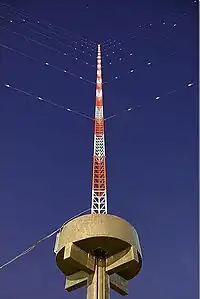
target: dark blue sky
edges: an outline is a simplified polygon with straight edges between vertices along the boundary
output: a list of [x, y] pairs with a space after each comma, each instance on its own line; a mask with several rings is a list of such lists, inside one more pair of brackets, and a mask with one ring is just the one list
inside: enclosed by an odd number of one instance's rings
[[[144, 256], [143, 270], [129, 285], [129, 298], [180, 299], [197, 299], [197, 209], [198, 205], [197, 126], [197, 4], [191, 0], [149, 1], [53, 1], [7, 0], [7, 3], [26, 12], [36, 20], [46, 20], [71, 32], [77, 42], [78, 54], [73, 41], [60, 33], [62, 43], [58, 42], [58, 36], [52, 33], [54, 29], [32, 21], [23, 24], [21, 15], [0, 6], [0, 104], [0, 130], [1, 134], [0, 159], [0, 196], [1, 200], [0, 251], [0, 265], [31, 245], [37, 240], [55, 229], [72, 216], [91, 206], [91, 183], [93, 140], [93, 125], [91, 121], [38, 101], [19, 92], [4, 87], [8, 84], [67, 107], [93, 116], [95, 99], [95, 85], [79, 80], [79, 76], [95, 82], [95, 68], [82, 62], [82, 60], [95, 65], [95, 51], [82, 47], [85, 53], [80, 53], [81, 45], [80, 36], [84, 36], [96, 42], [102, 42], [111, 37], [111, 48], [102, 47], [105, 86], [104, 90], [105, 116], [119, 113], [116, 118], [106, 123], [106, 139], [108, 186], [108, 213], [117, 214], [132, 223], [138, 231]], [[70, 298], [82, 298], [84, 290], [68, 294], [64, 291], [64, 277], [56, 267], [53, 250], [54, 237], [40, 245], [32, 252], [0, 271], [0, 299]], [[45, 66], [45, 62], [74, 73], [77, 77], [71, 76], [50, 66]], [[32, 42], [30, 38], [61, 51], [59, 53]], [[6, 46], [34, 57], [35, 61], [5, 48]], [[32, 30], [51, 35], [50, 40]], [[134, 109], [129, 113], [120, 113], [129, 107]], [[18, 36], [12, 32], [17, 32], [29, 38]], [[118, 298], [118, 294], [112, 293], [112, 299]], [[109, 81], [114, 76], [122, 76], [118, 79]], [[192, 88], [186, 85], [194, 82]], [[130, 69], [136, 70], [130, 75]]]

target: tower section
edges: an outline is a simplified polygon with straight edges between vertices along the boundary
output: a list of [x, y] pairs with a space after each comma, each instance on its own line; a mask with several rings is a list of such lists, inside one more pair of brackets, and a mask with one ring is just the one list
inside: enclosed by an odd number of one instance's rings
[[96, 95], [95, 115], [94, 126], [94, 144], [93, 165], [92, 188], [92, 202], [91, 213], [86, 215], [80, 216], [63, 225], [57, 237], [55, 246], [56, 262], [58, 267], [66, 277], [65, 289], [69, 292], [85, 286], [87, 289], [87, 299], [110, 299], [110, 288], [122, 296], [128, 295], [128, 281], [135, 277], [140, 271], [142, 266], [142, 253], [137, 232], [133, 226], [123, 219], [114, 215], [107, 214], [106, 170], [104, 128], [103, 103], [101, 60], [101, 52], [100, 45], [98, 45], [97, 64]]
[[95, 110], [94, 133], [94, 143], [93, 164], [92, 187], [92, 199], [91, 214], [107, 214], [107, 195], [106, 172], [106, 164], [105, 147], [104, 124], [103, 102], [102, 73], [102, 68], [101, 48], [98, 44], [97, 63], [96, 88], [96, 101]]

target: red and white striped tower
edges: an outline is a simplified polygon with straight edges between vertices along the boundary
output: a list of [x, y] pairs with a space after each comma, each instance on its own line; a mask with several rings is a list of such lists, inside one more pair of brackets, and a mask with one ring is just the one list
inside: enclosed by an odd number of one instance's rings
[[107, 203], [106, 168], [105, 144], [104, 129], [103, 101], [102, 80], [101, 56], [101, 48], [98, 44], [97, 65], [96, 91], [95, 119], [94, 122], [94, 145], [93, 164], [92, 187], [92, 201], [91, 214], [107, 214]]
[[66, 277], [66, 282], [65, 289], [70, 292], [83, 286], [87, 286], [87, 299], [110, 299], [110, 288], [123, 296], [128, 294], [128, 281], [138, 274], [142, 265], [142, 255], [138, 237], [136, 230], [126, 221], [116, 216], [107, 214], [106, 170], [104, 128], [103, 101], [101, 63], [101, 52], [100, 45], [98, 45], [97, 65], [96, 98], [94, 126], [94, 144], [93, 167], [92, 192], [92, 201], [91, 214], [86, 214], [71, 220], [63, 225], [58, 236], [55, 248], [57, 265]]

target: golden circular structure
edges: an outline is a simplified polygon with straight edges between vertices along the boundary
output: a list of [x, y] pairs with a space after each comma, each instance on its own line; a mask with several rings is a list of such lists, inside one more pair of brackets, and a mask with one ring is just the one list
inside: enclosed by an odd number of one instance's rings
[[65, 225], [60, 232], [57, 251], [56, 260], [58, 266], [63, 273], [67, 265], [63, 266], [63, 261], [64, 249], [68, 244], [73, 243], [85, 252], [95, 256], [97, 251], [101, 250], [105, 253], [107, 258], [108, 258], [129, 248], [133, 246], [138, 255], [139, 261], [131, 269], [127, 269], [120, 274], [122, 276], [127, 279], [130, 279], [136, 275], [140, 270], [142, 262], [142, 255], [138, 237], [136, 230], [126, 221], [119, 217], [113, 215], [105, 214], [88, 214], [74, 219]]

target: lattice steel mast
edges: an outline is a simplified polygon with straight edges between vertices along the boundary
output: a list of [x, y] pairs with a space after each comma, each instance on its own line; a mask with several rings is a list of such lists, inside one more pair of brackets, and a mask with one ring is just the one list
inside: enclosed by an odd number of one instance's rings
[[69, 292], [76, 290], [84, 286], [87, 286], [87, 299], [110, 299], [110, 288], [123, 296], [128, 294], [128, 281], [137, 275], [140, 271], [142, 264], [142, 254], [137, 233], [133, 226], [123, 219], [116, 216], [107, 214], [106, 170], [104, 128], [103, 103], [101, 60], [101, 48], [98, 44], [97, 65], [96, 94], [96, 100], [94, 126], [94, 144], [93, 167], [92, 192], [92, 202], [91, 213], [80, 216], [64, 224], [61, 229], [57, 237], [55, 248], [57, 266], [64, 274], [66, 278], [65, 289]]
[[94, 133], [94, 146], [93, 163], [92, 186], [92, 201], [91, 214], [107, 214], [107, 197], [106, 174], [106, 166], [105, 145], [104, 126], [103, 103], [103, 96], [102, 79], [101, 56], [101, 48], [98, 44], [97, 63], [96, 89], [96, 101], [95, 110]]

